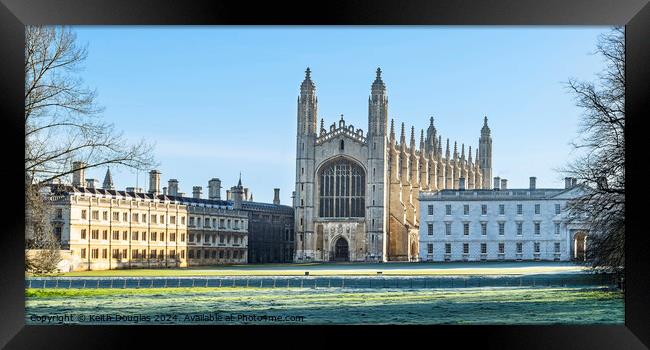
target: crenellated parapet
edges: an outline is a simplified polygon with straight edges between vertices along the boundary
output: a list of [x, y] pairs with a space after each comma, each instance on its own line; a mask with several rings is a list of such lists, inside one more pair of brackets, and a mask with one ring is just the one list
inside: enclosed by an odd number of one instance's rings
[[411, 136], [408, 143], [406, 139], [405, 126], [402, 122], [401, 133], [399, 140], [395, 139], [394, 120], [391, 119], [391, 125], [387, 145], [387, 150], [392, 181], [398, 181], [405, 185], [422, 190], [433, 191], [445, 189], [459, 189], [460, 178], [465, 178], [465, 189], [483, 189], [483, 176], [477, 149], [476, 150], [476, 157], [472, 157], [472, 146], [466, 154], [465, 143], [460, 143], [460, 153], [458, 147], [458, 142], [454, 141], [453, 150], [450, 146], [450, 139], [446, 140], [446, 151], [442, 153], [442, 137], [438, 135], [431, 118], [431, 123], [426, 132], [420, 129], [420, 138], [419, 147], [416, 147], [414, 127], [411, 127]]
[[330, 126], [328, 131], [324, 127], [324, 122], [321, 118], [321, 126], [320, 130], [319, 135], [316, 140], [317, 145], [337, 137], [341, 135], [345, 135], [363, 144], [366, 144], [367, 140], [362, 129], [359, 128], [355, 129], [354, 125], [347, 125], [342, 114], [341, 118], [338, 123], [334, 123]]

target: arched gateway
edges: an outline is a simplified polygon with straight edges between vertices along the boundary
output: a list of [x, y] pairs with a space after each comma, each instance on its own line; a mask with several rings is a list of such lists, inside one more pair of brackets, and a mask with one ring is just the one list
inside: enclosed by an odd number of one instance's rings
[[342, 237], [339, 237], [337, 241], [335, 242], [334, 251], [334, 256], [333, 260], [336, 261], [349, 261], [349, 248], [348, 243], [346, 239]]

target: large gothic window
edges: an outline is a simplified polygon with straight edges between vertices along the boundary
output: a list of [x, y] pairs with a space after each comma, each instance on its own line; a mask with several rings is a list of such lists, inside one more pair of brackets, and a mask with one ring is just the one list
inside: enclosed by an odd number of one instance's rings
[[339, 159], [326, 164], [319, 173], [319, 217], [365, 217], [365, 172], [360, 166], [346, 159]]

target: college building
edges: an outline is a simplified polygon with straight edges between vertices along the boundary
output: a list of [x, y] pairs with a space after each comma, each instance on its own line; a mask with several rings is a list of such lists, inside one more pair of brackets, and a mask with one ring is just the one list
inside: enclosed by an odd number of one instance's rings
[[565, 178], [565, 189], [544, 189], [536, 188], [536, 178], [531, 176], [529, 188], [511, 189], [507, 188], [507, 180], [495, 177], [493, 190], [469, 190], [464, 188], [464, 178], [458, 190], [445, 190], [434, 192], [421, 192], [419, 196], [421, 208], [420, 219], [419, 245], [411, 246], [412, 252], [418, 252], [418, 261], [446, 261], [545, 260], [555, 261], [584, 260], [585, 254], [587, 231], [584, 225], [568, 220], [566, 208], [567, 202], [583, 194], [585, 189], [572, 178]]

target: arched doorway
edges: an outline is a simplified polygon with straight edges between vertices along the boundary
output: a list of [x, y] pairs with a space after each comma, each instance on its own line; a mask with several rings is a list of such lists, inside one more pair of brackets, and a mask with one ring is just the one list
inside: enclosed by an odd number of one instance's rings
[[418, 246], [416, 242], [414, 241], [411, 242], [410, 251], [410, 261], [418, 261]]
[[337, 241], [335, 242], [334, 257], [334, 261], [349, 261], [349, 248], [348, 243], [346, 239], [342, 237], [339, 237]]
[[579, 231], [575, 233], [573, 240], [573, 259], [579, 261], [586, 261], [586, 245], [587, 235], [585, 231]]

